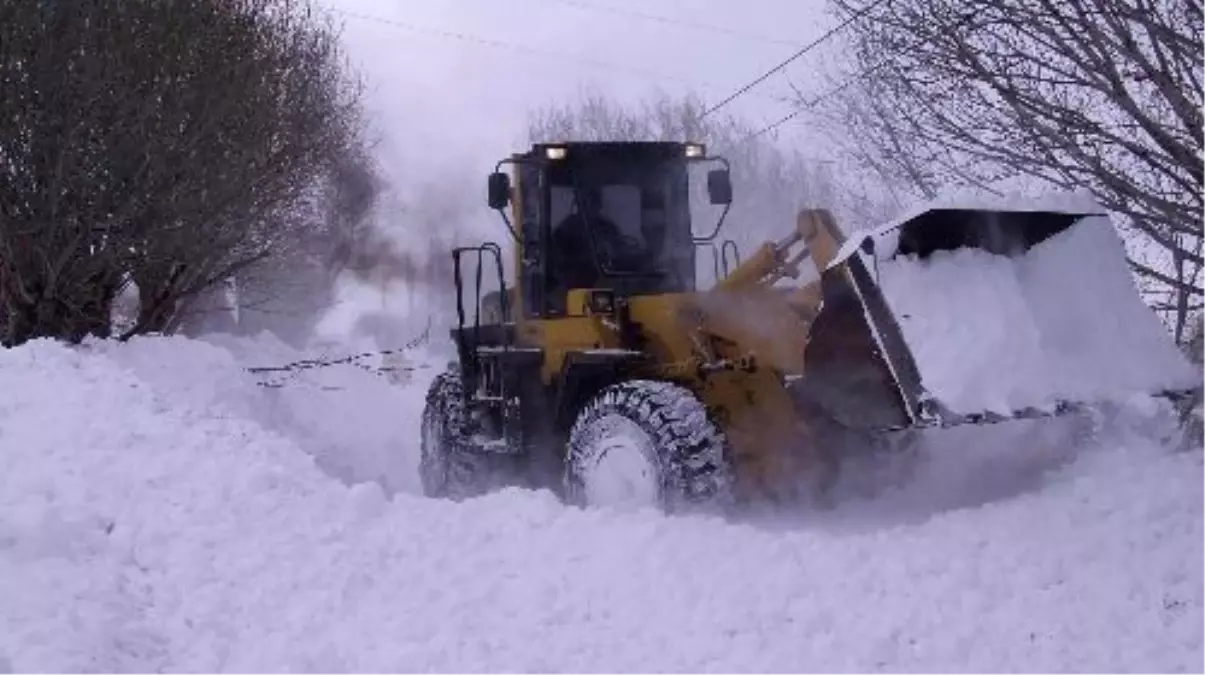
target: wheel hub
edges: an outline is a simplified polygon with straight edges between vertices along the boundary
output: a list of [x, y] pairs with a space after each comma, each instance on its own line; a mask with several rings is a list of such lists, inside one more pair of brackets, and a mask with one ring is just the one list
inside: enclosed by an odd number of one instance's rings
[[658, 504], [660, 494], [657, 471], [652, 459], [651, 439], [640, 427], [630, 420], [616, 414], [600, 420], [600, 425], [607, 430], [596, 439], [596, 449], [592, 454], [594, 459], [582, 477], [586, 500], [590, 505], [629, 508], [654, 507]]

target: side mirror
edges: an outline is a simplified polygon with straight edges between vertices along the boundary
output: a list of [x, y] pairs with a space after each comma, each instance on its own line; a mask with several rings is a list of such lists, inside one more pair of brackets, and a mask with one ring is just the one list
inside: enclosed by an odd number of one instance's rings
[[503, 209], [510, 203], [510, 193], [511, 189], [509, 175], [501, 172], [495, 172], [489, 175], [488, 184], [488, 201], [490, 208], [498, 210]]
[[729, 172], [724, 169], [718, 169], [707, 172], [707, 187], [710, 203], [714, 205], [729, 205], [732, 201], [732, 187]]

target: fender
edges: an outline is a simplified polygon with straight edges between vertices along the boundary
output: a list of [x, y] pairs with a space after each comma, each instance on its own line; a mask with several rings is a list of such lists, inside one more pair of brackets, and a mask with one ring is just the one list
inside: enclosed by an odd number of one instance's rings
[[565, 433], [571, 427], [579, 410], [592, 397], [607, 386], [627, 378], [629, 374], [649, 362], [649, 356], [641, 352], [621, 349], [587, 349], [568, 352], [565, 356], [557, 381], [554, 402], [554, 416], [556, 429]]

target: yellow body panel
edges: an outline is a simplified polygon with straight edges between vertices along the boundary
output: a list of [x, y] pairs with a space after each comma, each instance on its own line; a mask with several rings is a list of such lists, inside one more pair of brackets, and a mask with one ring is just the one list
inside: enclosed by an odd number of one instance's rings
[[[756, 492], [769, 492], [775, 477], [792, 475], [815, 459], [807, 453], [809, 430], [799, 415], [783, 383], [782, 375], [801, 373], [808, 324], [789, 306], [790, 295], [778, 292], [754, 293], [742, 296], [729, 291], [721, 297], [709, 292], [637, 297], [629, 299], [631, 318], [649, 342], [645, 351], [650, 363], [636, 372], [635, 377], [673, 381], [695, 391], [729, 439], [743, 487]], [[583, 313], [577, 316], [543, 320], [518, 320], [517, 325], [518, 344], [544, 349], [541, 379], [550, 386], [561, 373], [566, 356], [574, 351], [620, 348], [618, 327], [613, 317]], [[746, 313], [755, 302], [766, 323], [751, 324]], [[729, 362], [732, 368], [705, 373], [701, 368], [706, 362]], [[572, 301], [575, 295], [586, 297], [587, 291], [573, 291], [569, 307], [581, 307], [585, 303]], [[705, 343], [697, 341], [703, 328], [710, 337]]]

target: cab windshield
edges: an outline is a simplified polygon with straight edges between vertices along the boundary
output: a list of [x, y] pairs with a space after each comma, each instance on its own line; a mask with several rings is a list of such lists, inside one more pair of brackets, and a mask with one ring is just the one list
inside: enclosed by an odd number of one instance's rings
[[549, 189], [548, 215], [555, 285], [565, 289], [607, 285], [634, 294], [690, 291], [694, 286], [694, 249], [691, 238], [687, 169], [684, 161], [670, 159], [652, 162], [601, 162], [594, 158], [580, 165], [570, 160], [550, 163], [547, 170]]

